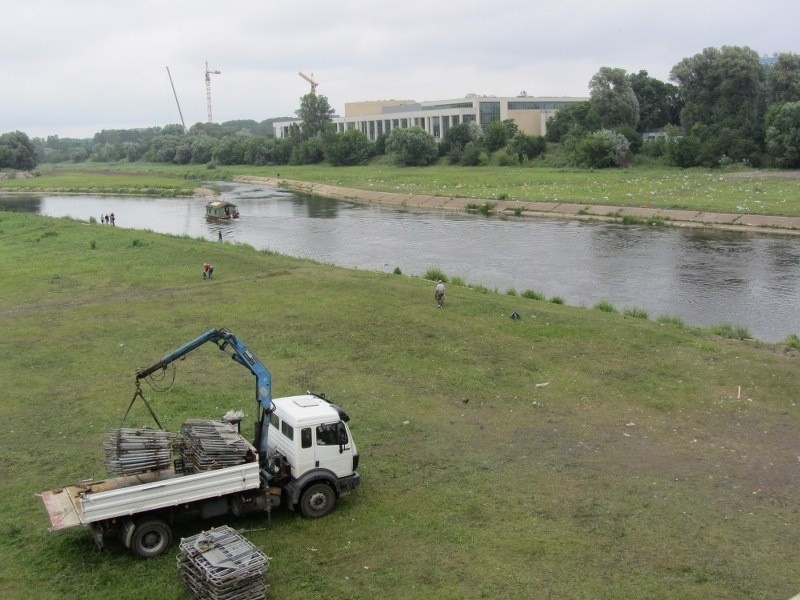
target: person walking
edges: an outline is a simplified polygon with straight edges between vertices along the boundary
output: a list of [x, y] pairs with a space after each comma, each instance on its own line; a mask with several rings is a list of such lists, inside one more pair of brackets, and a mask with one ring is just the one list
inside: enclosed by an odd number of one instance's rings
[[204, 263], [203, 268], [203, 279], [211, 279], [213, 274], [214, 268], [212, 264], [210, 263]]
[[223, 235], [221, 229], [218, 233], [218, 241], [221, 242], [223, 241]]
[[445, 288], [444, 284], [442, 280], [438, 280], [438, 282], [435, 288], [435, 297], [437, 304], [438, 308], [442, 308], [444, 303], [445, 293]]

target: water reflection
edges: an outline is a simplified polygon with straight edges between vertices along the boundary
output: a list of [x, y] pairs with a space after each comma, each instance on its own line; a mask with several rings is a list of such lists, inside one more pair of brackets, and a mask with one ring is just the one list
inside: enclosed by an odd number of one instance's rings
[[86, 221], [114, 211], [118, 226], [217, 240], [221, 231], [224, 241], [246, 243], [255, 247], [332, 264], [389, 272], [398, 267], [406, 274], [420, 275], [433, 266], [467, 281], [503, 291], [513, 288], [519, 293], [529, 289], [564, 298], [568, 304], [589, 306], [606, 299], [618, 308], [635, 307], [647, 311], [652, 319], [664, 314], [682, 317], [687, 323], [707, 326], [726, 322], [746, 326], [757, 338], [779, 342], [790, 333], [800, 333], [800, 320], [794, 306], [800, 290], [800, 238], [680, 228], [636, 226], [547, 219], [501, 219], [462, 214], [424, 213], [361, 205], [251, 185], [221, 184], [224, 197], [238, 205], [242, 218], [225, 222], [206, 220], [204, 198], [182, 199], [74, 196], [0, 197], [0, 207], [52, 216], [68, 216]]

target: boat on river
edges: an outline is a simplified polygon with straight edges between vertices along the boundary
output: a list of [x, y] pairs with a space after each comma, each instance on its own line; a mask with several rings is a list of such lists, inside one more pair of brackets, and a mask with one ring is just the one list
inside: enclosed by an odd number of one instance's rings
[[206, 204], [206, 217], [212, 219], [218, 219], [222, 220], [235, 219], [239, 217], [239, 212], [237, 206], [230, 202], [222, 200], [216, 200]]

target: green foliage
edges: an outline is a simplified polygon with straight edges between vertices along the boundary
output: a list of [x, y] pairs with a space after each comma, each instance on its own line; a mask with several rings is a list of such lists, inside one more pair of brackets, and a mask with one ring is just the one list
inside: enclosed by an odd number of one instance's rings
[[402, 272], [399, 266], [393, 270], [393, 274], [398, 275], [402, 275]]
[[784, 168], [800, 168], [800, 101], [773, 106], [768, 114], [767, 119], [766, 145], [769, 153], [773, 158], [778, 166]]
[[601, 300], [594, 304], [594, 309], [604, 312], [611, 313], [618, 313], [617, 309], [615, 308], [613, 304], [606, 300]]
[[517, 292], [515, 288], [511, 287], [507, 289], [505, 293], [510, 296], [517, 296]]
[[649, 314], [646, 310], [636, 307], [625, 307], [622, 314], [626, 317], [638, 318], [647, 320], [649, 318]]
[[589, 101], [572, 104], [559, 110], [554, 116], [548, 118], [546, 125], [546, 137], [547, 141], [556, 143], [561, 142], [564, 137], [569, 136], [579, 138], [588, 132], [598, 130], [601, 126], [599, 117]]
[[545, 152], [547, 147], [547, 143], [545, 137], [541, 136], [532, 136], [519, 132], [511, 138], [508, 147], [508, 152], [516, 155], [519, 161], [524, 161], [531, 160], [539, 156]]
[[600, 123], [603, 128], [609, 129], [624, 125], [636, 128], [639, 121], [639, 102], [624, 69], [617, 68], [601, 67], [599, 71], [594, 75], [589, 83], [591, 106], [600, 119]]
[[660, 315], [657, 319], [658, 324], [670, 325], [678, 327], [684, 327], [685, 325], [683, 320], [681, 317], [673, 315]]
[[19, 170], [31, 170], [35, 168], [38, 163], [36, 151], [33, 144], [26, 134], [20, 131], [16, 131], [0, 135], [0, 169], [7, 168]]
[[317, 164], [321, 162], [325, 159], [324, 144], [321, 138], [317, 137], [303, 140], [293, 145], [289, 164], [296, 165], [302, 165]]
[[607, 168], [617, 166], [627, 166], [630, 161], [630, 145], [624, 135], [604, 129], [587, 135], [578, 142], [573, 153], [573, 160], [576, 165], [591, 168]]
[[466, 287], [466, 282], [462, 277], [458, 276], [453, 276], [450, 281], [451, 285], [457, 286]]
[[522, 292], [521, 296], [527, 298], [537, 300], [545, 300], [545, 295], [541, 292], [531, 289], [527, 289]]
[[386, 147], [387, 154], [392, 156], [398, 165], [405, 166], [424, 166], [433, 163], [439, 154], [436, 142], [432, 136], [419, 127], [413, 127], [406, 129], [393, 129], [387, 140]]
[[766, 68], [767, 98], [769, 106], [800, 101], [800, 55], [792, 53], [780, 53], [775, 63]]
[[463, 166], [479, 166], [485, 154], [485, 152], [480, 141], [469, 141], [464, 147], [460, 155], [460, 164]]
[[505, 147], [510, 138], [509, 133], [509, 128], [504, 121], [494, 121], [484, 128], [484, 134], [482, 139], [483, 145], [487, 151], [491, 153]]
[[549, 300], [550, 303], [558, 305], [562, 305], [565, 304], [565, 300], [563, 297], [559, 296], [552, 296]]
[[800, 337], [795, 334], [791, 334], [786, 337], [782, 343], [786, 346], [790, 348], [796, 349], [800, 349]]
[[331, 118], [335, 111], [331, 107], [326, 96], [314, 93], [310, 93], [303, 96], [300, 100], [300, 107], [296, 112], [297, 117], [302, 121], [300, 136], [301, 140], [306, 140], [317, 137], [330, 130], [332, 126], [332, 122]]
[[373, 144], [364, 133], [358, 130], [354, 129], [341, 134], [332, 133], [325, 136], [324, 145], [324, 154], [327, 161], [333, 166], [351, 166], [361, 164], [366, 164], [369, 160], [373, 153]]
[[427, 269], [423, 275], [423, 278], [428, 280], [435, 281], [441, 281], [444, 283], [448, 283], [448, 278], [444, 272], [440, 268], [436, 267], [432, 267]]
[[680, 125], [680, 112], [683, 106], [683, 102], [677, 87], [649, 76], [648, 72], [642, 69], [637, 73], [628, 75], [628, 80], [639, 104], [639, 122], [636, 128], [638, 132], [652, 131], [660, 129], [669, 124]]
[[711, 332], [717, 335], [727, 338], [743, 340], [750, 339], [752, 337], [749, 331], [746, 327], [729, 323], [723, 323], [710, 327]]

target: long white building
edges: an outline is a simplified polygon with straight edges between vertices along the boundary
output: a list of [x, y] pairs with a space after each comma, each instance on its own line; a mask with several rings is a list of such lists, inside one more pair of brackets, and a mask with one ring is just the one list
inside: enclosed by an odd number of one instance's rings
[[[332, 121], [339, 133], [354, 129], [360, 131], [373, 141], [382, 134], [389, 134], [394, 129], [418, 126], [440, 141], [451, 127], [474, 121], [484, 128], [494, 121], [512, 119], [521, 131], [529, 135], [544, 135], [546, 131], [546, 120], [561, 108], [576, 103], [588, 101], [589, 97], [533, 97], [523, 94], [516, 97], [483, 96], [472, 94], [462, 98], [448, 100], [417, 102], [410, 100], [397, 100], [354, 102], [345, 103], [345, 116], [333, 116]], [[288, 137], [292, 124], [301, 125], [301, 120], [274, 122], [275, 135], [279, 138]]]

